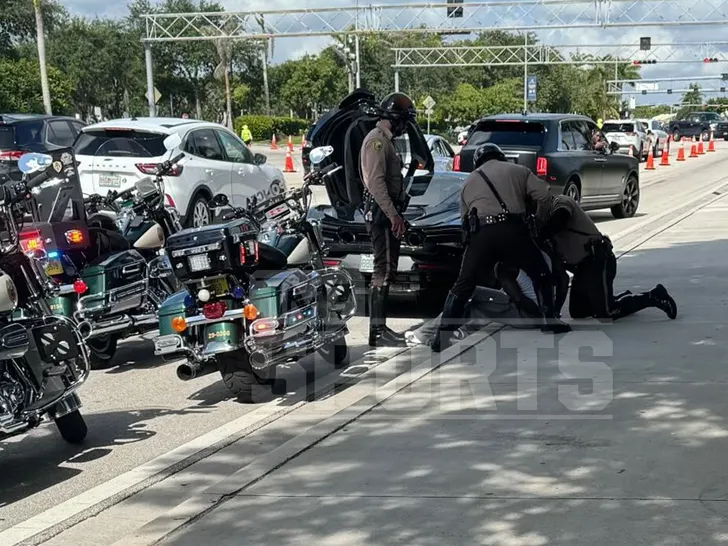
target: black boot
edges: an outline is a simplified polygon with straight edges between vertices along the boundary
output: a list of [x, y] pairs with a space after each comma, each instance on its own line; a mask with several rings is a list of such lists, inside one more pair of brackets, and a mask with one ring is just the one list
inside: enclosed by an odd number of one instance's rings
[[553, 286], [549, 277], [540, 279], [539, 292], [541, 296], [543, 308], [543, 323], [541, 327], [541, 332], [550, 332], [556, 334], [566, 333], [571, 331], [571, 326], [557, 318], [555, 310], [555, 306], [553, 290]]
[[461, 299], [449, 292], [444, 307], [439, 328], [431, 346], [433, 352], [439, 353], [450, 346], [454, 332], [460, 327], [462, 320], [465, 316], [466, 310], [467, 300]]
[[396, 333], [386, 326], [387, 309], [388, 287], [371, 287], [370, 298], [370, 316], [369, 343], [370, 347], [407, 347], [405, 335]]
[[674, 320], [677, 316], [677, 306], [675, 301], [669, 294], [666, 289], [662, 284], [658, 284], [655, 288], [648, 293], [652, 304], [666, 313], [669, 318]]

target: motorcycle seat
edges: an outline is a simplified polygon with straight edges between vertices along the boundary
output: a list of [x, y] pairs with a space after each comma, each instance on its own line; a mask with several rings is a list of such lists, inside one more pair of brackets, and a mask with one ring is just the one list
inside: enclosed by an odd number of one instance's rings
[[280, 250], [264, 243], [259, 243], [258, 248], [258, 267], [254, 274], [254, 278], [262, 279], [278, 273], [282, 270], [286, 269], [288, 262], [287, 256]]
[[89, 227], [89, 232], [92, 243], [95, 250], [95, 255], [90, 261], [91, 266], [97, 261], [101, 261], [110, 254], [127, 250], [131, 248], [129, 241], [119, 232], [106, 229], [99, 227]]

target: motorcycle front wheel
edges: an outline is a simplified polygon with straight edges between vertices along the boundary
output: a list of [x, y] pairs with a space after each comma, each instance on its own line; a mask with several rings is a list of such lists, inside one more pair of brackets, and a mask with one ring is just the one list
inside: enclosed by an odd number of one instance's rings
[[275, 383], [275, 366], [263, 371], [254, 370], [250, 364], [248, 353], [244, 349], [225, 353], [220, 353], [216, 355], [219, 370], [223, 380], [228, 389], [243, 403], [256, 403], [267, 402], [273, 398], [273, 387]]
[[55, 422], [60, 434], [65, 441], [72, 444], [79, 444], [86, 438], [88, 430], [84, 419], [79, 410], [76, 410], [61, 417], [56, 418]]
[[92, 370], [96, 370], [105, 369], [111, 366], [111, 363], [115, 355], [117, 349], [118, 337], [110, 334], [108, 335], [92, 339], [86, 341], [90, 355], [90, 366]]

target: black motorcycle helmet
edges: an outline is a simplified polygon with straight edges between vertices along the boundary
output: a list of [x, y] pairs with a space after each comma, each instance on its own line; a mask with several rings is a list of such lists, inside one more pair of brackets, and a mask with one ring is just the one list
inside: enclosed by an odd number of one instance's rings
[[382, 119], [390, 120], [394, 136], [399, 136], [405, 133], [408, 122], [415, 121], [416, 117], [416, 110], [413, 102], [408, 96], [402, 93], [396, 92], [389, 95], [383, 99], [380, 105], [381, 115]]
[[475, 150], [473, 158], [474, 164], [474, 169], [476, 169], [486, 162], [491, 160], [506, 161], [505, 155], [501, 148], [495, 144], [487, 141], [486, 143], [482, 144]]

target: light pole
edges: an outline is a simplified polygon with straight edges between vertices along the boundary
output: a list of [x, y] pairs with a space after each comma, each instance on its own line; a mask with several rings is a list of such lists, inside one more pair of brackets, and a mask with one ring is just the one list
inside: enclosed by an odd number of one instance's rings
[[44, 26], [41, 7], [40, 0], [33, 0], [35, 14], [37, 34], [37, 44], [42, 91], [43, 100], [45, 111], [47, 115], [52, 115], [52, 108], [47, 70], [44, 31]]

